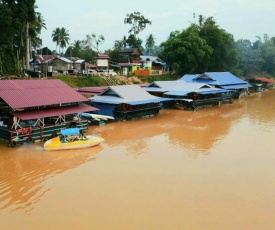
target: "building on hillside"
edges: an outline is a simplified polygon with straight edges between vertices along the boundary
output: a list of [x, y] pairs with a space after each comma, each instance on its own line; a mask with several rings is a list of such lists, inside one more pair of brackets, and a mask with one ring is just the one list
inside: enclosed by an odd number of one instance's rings
[[110, 67], [109, 68], [109, 63], [110, 57], [108, 55], [104, 54], [97, 54], [96, 59], [97, 70], [100, 71], [108, 71]]
[[[152, 75], [160, 75], [164, 74], [165, 71], [167, 67], [166, 63], [156, 56], [149, 56], [141, 55], [140, 57], [142, 61], [143, 67], [144, 70], [148, 70], [151, 76]], [[136, 75], [138, 75], [138, 72], [136, 72]]]
[[26, 73], [33, 77], [40, 77], [45, 76], [43, 77], [53, 76], [55, 72], [56, 73], [71, 74], [83, 74], [88, 68], [88, 63], [85, 62], [85, 60], [77, 58], [78, 57], [62, 57], [55, 55], [37, 55], [32, 59], [30, 61], [31, 70], [26, 70]]
[[139, 57], [143, 54], [142, 53], [139, 48], [125, 48], [120, 52], [121, 56], [121, 59], [120, 59], [118, 64], [121, 68], [121, 74], [124, 76], [126, 76], [130, 74], [134, 74], [136, 70], [140, 71], [143, 70], [142, 65], [142, 61]]
[[83, 112], [92, 112], [98, 109], [89, 105], [89, 100], [60, 80], [56, 79], [52, 79], [50, 80], [1, 80], [0, 89], [0, 140], [7, 141], [11, 147], [27, 141], [43, 140], [55, 136], [60, 133], [60, 129], [72, 126], [76, 126], [83, 130], [87, 129], [87, 120], [75, 120], [73, 115]]
[[128, 76], [126, 75], [133, 74], [139, 76], [162, 75], [167, 67], [166, 63], [159, 58], [155, 56], [149, 56], [143, 55], [143, 53], [137, 48], [127, 48], [125, 49], [124, 49], [120, 52], [121, 56], [121, 58], [118, 64], [121, 68], [123, 77], [124, 76]]

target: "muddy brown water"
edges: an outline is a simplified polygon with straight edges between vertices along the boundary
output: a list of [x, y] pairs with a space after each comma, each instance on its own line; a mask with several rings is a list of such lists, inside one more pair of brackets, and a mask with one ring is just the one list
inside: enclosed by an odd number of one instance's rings
[[275, 229], [275, 89], [270, 91], [235, 100], [233, 104], [199, 110], [200, 111], [161, 110], [159, 116], [125, 122], [109, 123], [104, 126], [90, 126], [87, 133], [102, 136], [106, 141], [99, 146], [80, 150], [54, 151], [44, 151], [41, 143], [27, 144], [14, 148], [7, 147], [6, 142], [0, 142], [0, 230], [65, 229], [135, 230], [146, 229], [168, 230], [172, 229], [205, 230], [242, 230]]

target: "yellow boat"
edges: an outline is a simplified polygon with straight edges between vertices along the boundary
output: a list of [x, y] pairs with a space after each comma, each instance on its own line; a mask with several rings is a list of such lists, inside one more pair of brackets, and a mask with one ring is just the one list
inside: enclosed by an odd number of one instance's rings
[[55, 137], [49, 140], [44, 143], [44, 149], [47, 150], [59, 150], [74, 149], [85, 148], [95, 146], [103, 142], [104, 140], [103, 138], [94, 136], [90, 136], [82, 135], [80, 132], [79, 128], [67, 128], [69, 129], [65, 129], [61, 130], [61, 135], [57, 137]]

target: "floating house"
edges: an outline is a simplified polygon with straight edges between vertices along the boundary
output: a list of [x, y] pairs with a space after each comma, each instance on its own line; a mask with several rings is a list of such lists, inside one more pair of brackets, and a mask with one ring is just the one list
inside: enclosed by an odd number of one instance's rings
[[1, 80], [0, 89], [0, 140], [6, 141], [11, 147], [25, 142], [48, 139], [59, 134], [61, 129], [73, 126], [83, 130], [87, 129], [88, 124], [87, 120], [75, 120], [73, 115], [78, 113], [95, 111], [98, 109], [88, 105], [89, 100], [60, 80], [55, 79], [51, 80]]
[[203, 83], [186, 82], [182, 80], [176, 81], [156, 81], [144, 88], [148, 92], [154, 95], [157, 95], [165, 98], [174, 99], [166, 102], [165, 105], [168, 107], [172, 106], [180, 109], [195, 110], [199, 108], [211, 106], [216, 105], [223, 103], [232, 103], [232, 94], [227, 90], [222, 89], [213, 87], [207, 84]]
[[248, 82], [254, 87], [255, 91], [260, 92], [266, 90], [271, 87], [274, 88], [275, 86], [275, 80], [273, 79], [271, 79], [263, 77], [258, 77], [254, 78], [248, 79]]
[[165, 99], [151, 95], [138, 85], [120, 85], [118, 86], [111, 86], [96, 96], [90, 98], [92, 105], [99, 109], [96, 113], [103, 115], [108, 115], [113, 117], [118, 120], [124, 120], [146, 116], [157, 115], [161, 109], [162, 103]]
[[205, 72], [205, 73], [198, 75], [197, 74], [191, 75], [185, 75], [179, 80], [183, 80], [187, 82], [204, 83], [214, 87], [232, 91], [233, 93], [234, 91], [234, 98], [238, 98], [248, 93], [248, 88], [253, 86], [247, 82], [243, 80], [242, 80], [229, 72]]

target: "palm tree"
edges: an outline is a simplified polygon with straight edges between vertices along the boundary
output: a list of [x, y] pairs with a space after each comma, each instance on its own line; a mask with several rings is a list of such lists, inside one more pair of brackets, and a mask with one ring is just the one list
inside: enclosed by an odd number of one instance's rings
[[126, 36], [123, 36], [122, 40], [116, 40], [114, 43], [114, 49], [121, 50], [127, 47], [127, 40]]
[[153, 50], [154, 50], [155, 43], [155, 39], [153, 35], [151, 34], [147, 37], [146, 42], [146, 44], [145, 44], [147, 52], [148, 52], [148, 55], [151, 55]]
[[42, 43], [42, 39], [38, 36], [41, 32], [42, 28], [47, 29], [46, 26], [45, 21], [42, 16], [41, 13], [37, 12], [34, 13], [36, 13], [36, 17], [35, 19], [30, 26], [30, 34], [32, 35], [31, 38], [30, 43], [30, 47], [33, 47], [36, 51], [36, 48], [41, 47]]
[[56, 43], [56, 51], [59, 45], [59, 54], [60, 52], [60, 47], [62, 50], [63, 51], [65, 47], [66, 47], [68, 43], [69, 45], [69, 39], [70, 41], [68, 30], [67, 31], [64, 27], [60, 28], [56, 28], [52, 33], [52, 41]]
[[57, 49], [60, 44], [60, 28], [55, 28], [57, 29], [53, 30], [51, 37], [52, 35], [52, 41], [56, 43], [56, 52], [57, 50]]
[[64, 50], [64, 49], [67, 45], [68, 43], [69, 45], [69, 39], [70, 41], [69, 35], [69, 31], [64, 28], [63, 26], [60, 30], [60, 47], [62, 50], [62, 54]]

